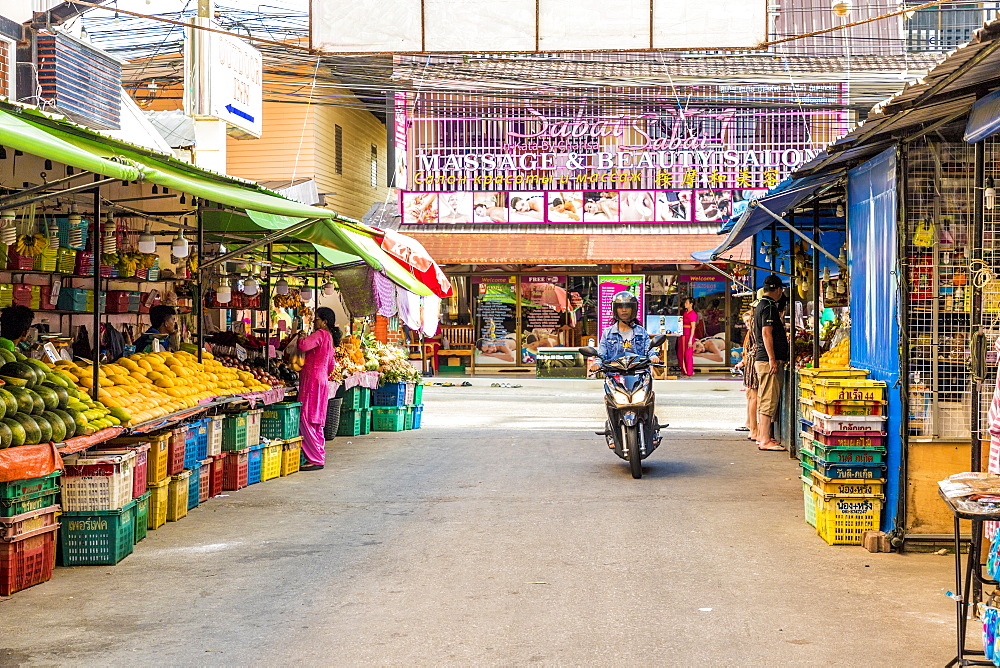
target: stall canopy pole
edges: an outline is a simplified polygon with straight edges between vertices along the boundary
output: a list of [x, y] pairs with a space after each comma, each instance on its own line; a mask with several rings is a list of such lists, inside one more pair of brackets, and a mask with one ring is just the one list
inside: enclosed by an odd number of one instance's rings
[[99, 382], [100, 360], [100, 326], [101, 312], [100, 303], [101, 289], [102, 225], [100, 220], [102, 203], [100, 193], [100, 185], [106, 182], [95, 175], [95, 182], [91, 185], [93, 197], [92, 248], [93, 252], [92, 263], [93, 287], [93, 334], [94, 346], [92, 352], [92, 376], [93, 386], [91, 391], [93, 400], [98, 400], [101, 387]]
[[271, 332], [272, 320], [271, 315], [273, 292], [273, 244], [268, 243], [267, 246], [267, 261], [268, 261], [264, 296], [265, 324], [266, 331], [265, 346], [265, 355], [269, 356], [270, 352]]
[[[813, 268], [812, 277], [813, 317], [813, 368], [820, 368], [820, 325], [821, 321], [820, 300], [820, 258], [816, 243], [812, 247], [812, 264]], [[820, 214], [818, 206], [814, 206], [813, 215], [813, 239], [821, 244], [820, 221]]]
[[[117, 182], [118, 179], [109, 179], [97, 180], [93, 183], [89, 183], [71, 187], [24, 199], [20, 199], [18, 195], [0, 204], [0, 210], [7, 210], [21, 207], [35, 202], [85, 191], [91, 191], [97, 186], [107, 185]], [[16, 198], [18, 201], [11, 201]]]
[[205, 276], [204, 270], [205, 250], [205, 245], [203, 215], [203, 207], [201, 199], [199, 198], [196, 217], [197, 237], [198, 268], [196, 274], [197, 279], [194, 291], [196, 302], [194, 311], [196, 315], [197, 346], [198, 350], [197, 354], [199, 363], [203, 362], [204, 330], [204, 296], [203, 283]]
[[219, 256], [201, 265], [206, 269], [220, 263], [229, 261], [247, 253], [259, 247], [269, 244], [293, 233], [301, 230], [317, 222], [320, 219], [307, 219], [298, 223], [274, 232], [248, 244], [228, 253]]
[[708, 262], [705, 266], [724, 277], [742, 289], [753, 292], [752, 288], [746, 284], [742, 283], [740, 279], [718, 267]]
[[[91, 175], [98, 177], [100, 176], [88, 171], [82, 171], [70, 176], [47, 182], [37, 186], [27, 188], [11, 195], [0, 199], [0, 209], [5, 208], [7, 203], [38, 192], [42, 192], [50, 189], [57, 185], [61, 185]], [[87, 184], [88, 188], [93, 187], [93, 182]]]
[[817, 242], [815, 242], [780, 216], [771, 211], [757, 200], [753, 200], [749, 206], [753, 207], [755, 206], [759, 207], [771, 216], [776, 221], [780, 223], [815, 249], [822, 253], [843, 269], [847, 269], [847, 265], [827, 251]]
[[[787, 372], [784, 377], [785, 386], [783, 395], [790, 400], [781, 402], [782, 409], [785, 413], [785, 425], [788, 443], [789, 458], [797, 458], [798, 448], [795, 425], [797, 398], [795, 393], [796, 387], [796, 367], [795, 362], [797, 354], [796, 343], [796, 317], [798, 301], [798, 292], [795, 284], [796, 266], [796, 254], [794, 250], [794, 239], [790, 239], [789, 253], [789, 270], [793, 276], [788, 288], [788, 304], [790, 313], [788, 333], [789, 359]], [[795, 216], [793, 211], [789, 216], [794, 223]]]
[[[972, 317], [972, 329], [973, 333], [971, 351], [973, 358], [971, 366], [973, 373], [972, 393], [970, 405], [971, 419], [971, 471], [978, 472], [983, 471], [982, 460], [982, 441], [980, 429], [982, 388], [985, 381], [983, 370], [985, 366], [985, 349], [982, 344], [985, 340], [982, 331], [983, 320], [982, 313], [982, 290], [976, 288], [973, 292]], [[974, 202], [973, 235], [971, 259], [982, 259], [982, 244], [985, 214], [984, 194], [985, 182], [985, 152], [984, 141], [975, 143], [974, 182], [973, 198]]]

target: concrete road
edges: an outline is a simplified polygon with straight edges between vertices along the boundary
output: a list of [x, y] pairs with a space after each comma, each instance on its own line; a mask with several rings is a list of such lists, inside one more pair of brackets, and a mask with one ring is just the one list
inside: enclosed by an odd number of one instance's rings
[[952, 558], [925, 554], [870, 554], [858, 547], [829, 547], [805, 524], [796, 465], [783, 453], [760, 453], [732, 429], [741, 421], [742, 398], [738, 382], [682, 381], [657, 383], [661, 418], [672, 425], [664, 445], [651, 456], [638, 482], [593, 432], [603, 421], [597, 382], [529, 379], [520, 389], [489, 388], [489, 379], [476, 379], [474, 388], [427, 388], [423, 430], [334, 440], [325, 470], [272, 481], [210, 501], [181, 521], [158, 529], [118, 566], [57, 569], [54, 580], [0, 602], [0, 665], [419, 665], [940, 666], [953, 656], [953, 602], [943, 594], [950, 586]]

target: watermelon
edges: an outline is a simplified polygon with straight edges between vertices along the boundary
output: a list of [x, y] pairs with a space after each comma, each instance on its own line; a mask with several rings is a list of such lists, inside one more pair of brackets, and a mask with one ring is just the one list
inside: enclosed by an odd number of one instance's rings
[[[46, 381], [42, 387], [52, 390], [55, 394], [57, 399], [57, 408], [63, 408], [68, 405], [70, 398], [68, 391], [61, 385]], [[53, 410], [50, 407], [49, 410]]]
[[10, 446], [13, 447], [24, 445], [26, 440], [26, 434], [22, 425], [17, 421], [9, 417], [7, 417], [0, 421], [11, 433], [11, 442]]
[[32, 417], [35, 421], [39, 429], [39, 443], [47, 443], [53, 441], [53, 430], [50, 422], [42, 415], [34, 415]]
[[46, 410], [45, 402], [39, 394], [33, 390], [27, 390], [28, 393], [33, 403], [33, 406], [30, 412], [33, 415], [39, 415]]
[[0, 449], [3, 449], [11, 447], [13, 438], [11, 429], [4, 423], [0, 420]]
[[11, 415], [18, 411], [18, 403], [13, 394], [6, 389], [0, 388], [0, 400], [5, 406], [5, 415]]
[[34, 401], [29, 390], [19, 387], [9, 387], [7, 391], [13, 395], [17, 403], [15, 412], [26, 414], [30, 414], [34, 408]]
[[0, 367], [0, 376], [4, 376], [14, 378], [19, 378], [26, 381], [26, 386], [30, 388], [34, 386], [37, 381], [37, 377], [35, 373], [35, 367], [29, 364], [21, 362], [9, 362]]
[[50, 368], [45, 363], [40, 360], [34, 359], [28, 359], [24, 362], [31, 365], [35, 372], [36, 378], [36, 384], [41, 384], [45, 379], [46, 375], [50, 372]]
[[13, 362], [17, 361], [15, 356], [13, 352], [2, 348], [0, 348], [0, 359], [4, 364], [9, 362]]
[[24, 444], [32, 445], [41, 443], [41, 431], [38, 424], [32, 416], [25, 413], [15, 413], [14, 418], [23, 428], [25, 436]]
[[[49, 411], [55, 408], [58, 408], [60, 404], [60, 397], [54, 389], [43, 384], [36, 387], [34, 392], [40, 396], [44, 404], [44, 410]], [[68, 404], [68, 393], [66, 397]]]
[[51, 411], [46, 411], [41, 417], [45, 419], [50, 426], [51, 438], [52, 442], [61, 442], [66, 439], [67, 430], [63, 420], [60, 416]]
[[76, 434], [77, 426], [75, 419], [65, 410], [60, 409], [56, 409], [50, 412], [59, 417], [63, 422], [65, 430], [65, 438], [67, 439], [71, 438]]

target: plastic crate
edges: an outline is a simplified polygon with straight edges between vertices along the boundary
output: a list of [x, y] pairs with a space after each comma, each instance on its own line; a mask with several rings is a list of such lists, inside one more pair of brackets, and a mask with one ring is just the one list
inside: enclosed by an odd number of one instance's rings
[[134, 541], [136, 544], [146, 537], [148, 529], [150, 509], [150, 499], [151, 495], [149, 491], [145, 492], [135, 500]]
[[400, 407], [405, 405], [407, 397], [407, 383], [388, 383], [373, 391], [371, 402], [373, 408], [378, 407]]
[[58, 526], [53, 525], [39, 534], [10, 542], [0, 542], [0, 596], [6, 596], [51, 579], [55, 563], [55, 539]]
[[133, 552], [135, 538], [135, 514], [136, 502], [132, 501], [122, 508], [112, 510], [90, 511], [64, 511], [60, 517], [60, 562], [62, 566], [93, 565], [114, 565]]
[[843, 432], [832, 432], [828, 433], [814, 429], [810, 431], [810, 438], [820, 444], [828, 446], [843, 447], [885, 447], [885, 435], [880, 433], [858, 434], [854, 434]]
[[413, 427], [413, 418], [414, 412], [412, 407], [405, 407], [403, 410], [404, 423], [403, 430], [411, 430]]
[[223, 461], [223, 489], [229, 491], [237, 491], [244, 488], [248, 485], [248, 469], [249, 449], [234, 451], [229, 451], [225, 453], [225, 457]]
[[53, 505], [10, 517], [0, 518], [0, 542], [11, 542], [44, 532], [48, 527], [57, 526], [56, 514], [60, 509], [59, 505]]
[[831, 479], [849, 479], [878, 480], [885, 478], [886, 468], [886, 464], [849, 464], [831, 463], [820, 460], [816, 460], [816, 466], [815, 470], [820, 474]]
[[814, 409], [811, 416], [815, 429], [829, 433], [833, 432], [844, 433], [883, 433], [885, 425], [885, 416], [855, 416], [839, 415], [835, 416], [822, 413]]
[[825, 402], [818, 399], [808, 399], [804, 401], [809, 403], [814, 409], [825, 414], [837, 416], [841, 415], [846, 416], [886, 416], [886, 402], [880, 401], [843, 401]]
[[[88, 232], [90, 221], [83, 218], [71, 224], [68, 216], [60, 216], [56, 218], [58, 233], [58, 239], [60, 248], [71, 248], [79, 251], [84, 249], [89, 238]], [[79, 241], [79, 244], [73, 244], [72, 241]]]
[[261, 478], [261, 482], [267, 481], [279, 477], [281, 473], [282, 453], [282, 445], [280, 442], [265, 446], [262, 449]]
[[414, 386], [414, 391], [412, 403], [415, 405], [419, 405], [423, 403], [423, 390], [424, 386], [423, 383], [416, 383]]
[[223, 422], [223, 434], [222, 449], [228, 451], [237, 451], [247, 449], [247, 418], [246, 413], [233, 414], [226, 415]]
[[167, 521], [176, 521], [186, 516], [188, 508], [189, 486], [189, 479], [191, 475], [191, 471], [183, 471], [176, 475], [172, 476], [168, 485], [168, 496]]
[[192, 429], [190, 424], [187, 429], [185, 437], [184, 469], [192, 469], [201, 459], [198, 452], [199, 448], [197, 429]]
[[187, 503], [188, 511], [200, 505], [201, 477], [201, 465], [197, 461], [194, 466], [189, 469], [191, 473], [188, 479], [188, 496]]
[[62, 505], [65, 511], [107, 511], [120, 509], [133, 500], [133, 467], [137, 454], [131, 450], [127, 452], [102, 454], [98, 451], [89, 457], [67, 457], [62, 484]]
[[843, 479], [829, 478], [813, 471], [812, 476], [814, 485], [821, 494], [845, 496], [863, 496], [882, 495], [885, 484], [883, 480]]
[[117, 446], [130, 446], [141, 443], [148, 443], [150, 447], [147, 453], [146, 484], [150, 485], [164, 480], [170, 475], [168, 471], [169, 448], [171, 431], [147, 435], [140, 437], [120, 437], [95, 447], [95, 449], [113, 449]]
[[0, 483], [0, 500], [9, 500], [25, 496], [30, 494], [55, 491], [59, 489], [59, 479], [61, 472], [57, 471], [53, 473], [45, 476], [34, 478], [4, 482]]
[[365, 410], [360, 411], [361, 415], [361, 434], [364, 435], [371, 433], [372, 417], [372, 409], [363, 409]]
[[826, 446], [817, 442], [813, 442], [817, 458], [829, 463], [860, 464], [876, 464], [885, 462], [886, 448], [845, 448], [834, 446]]
[[412, 408], [413, 412], [413, 420], [412, 429], [421, 429], [422, 415], [424, 409], [424, 405], [417, 405]]
[[372, 423], [371, 427], [372, 431], [386, 431], [395, 432], [404, 430], [405, 418], [405, 409], [401, 407], [393, 407], [375, 406], [372, 410]]
[[218, 455], [222, 452], [223, 434], [223, 428], [224, 416], [219, 415], [206, 418], [205, 422], [205, 426], [207, 434], [207, 457], [213, 457]]
[[179, 427], [170, 431], [168, 459], [168, 475], [173, 476], [180, 474], [185, 469], [185, 458], [187, 434], [187, 427]]
[[211, 497], [211, 469], [212, 459], [207, 459], [200, 462], [199, 474], [199, 491], [198, 493], [199, 503], [204, 503]]
[[261, 482], [263, 458], [262, 446], [259, 445], [249, 449], [247, 464], [247, 484], [249, 485]]
[[356, 436], [362, 434], [362, 421], [365, 416], [365, 411], [361, 410], [342, 410], [340, 414], [339, 427], [338, 425], [337, 436]]
[[256, 409], [247, 411], [246, 416], [247, 421], [246, 426], [246, 443], [248, 447], [259, 445], [261, 436], [261, 428], [263, 409]]
[[196, 453], [197, 461], [201, 462], [208, 459], [208, 418], [204, 418], [196, 421], [189, 426], [190, 430], [196, 441]]
[[59, 248], [57, 252], [57, 272], [62, 273], [71, 274], [75, 271], [77, 251], [69, 248]]
[[263, 411], [261, 425], [261, 436], [269, 439], [288, 440], [299, 436], [299, 423], [301, 404], [297, 402], [283, 402], [266, 407]]
[[840, 378], [817, 378], [814, 383], [814, 394], [816, 398], [825, 401], [885, 401], [885, 395], [886, 383], [882, 381], [876, 381], [859, 378], [844, 379]]
[[0, 500], [0, 517], [11, 517], [38, 510], [57, 504], [57, 497], [60, 489], [58, 487], [51, 491], [45, 491], [35, 492], [11, 499], [4, 499]]
[[861, 545], [864, 531], [875, 531], [879, 529], [883, 502], [880, 497], [864, 497], [820, 496], [817, 505], [817, 532], [829, 545]]
[[817, 523], [817, 503], [818, 495], [816, 491], [813, 487], [811, 477], [800, 477], [803, 484], [804, 516], [806, 523], [815, 528]]
[[341, 407], [342, 411], [352, 410], [353, 411], [369, 408], [371, 404], [371, 389], [356, 386], [345, 391], [342, 401]]
[[224, 462], [226, 455], [220, 453], [211, 457], [210, 470], [211, 468], [209, 496], [214, 497], [220, 495], [223, 490]]
[[163, 525], [167, 520], [167, 511], [169, 499], [169, 488], [170, 480], [166, 479], [149, 485], [148, 490], [150, 495], [149, 502], [147, 529], [154, 530]]
[[301, 449], [302, 437], [285, 441], [282, 445], [281, 476], [286, 476], [298, 472], [301, 464]]
[[116, 447], [110, 444], [102, 444], [89, 452], [92, 456], [105, 453], [110, 454], [119, 454], [127, 452], [134, 452], [136, 456], [132, 476], [132, 498], [138, 498], [145, 493], [148, 483], [148, 453], [151, 445], [147, 442], [138, 442], [129, 445], [121, 444]]

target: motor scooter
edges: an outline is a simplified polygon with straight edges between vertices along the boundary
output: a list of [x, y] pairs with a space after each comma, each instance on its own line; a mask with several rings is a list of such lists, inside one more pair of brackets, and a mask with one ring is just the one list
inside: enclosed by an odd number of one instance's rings
[[[605, 401], [608, 417], [604, 432], [595, 432], [606, 437], [608, 447], [619, 457], [629, 462], [631, 475], [635, 480], [642, 477], [641, 461], [650, 455], [661, 443], [660, 429], [670, 425], [660, 425], [655, 414], [655, 399], [650, 368], [654, 366], [648, 356], [627, 352], [611, 360], [601, 360], [600, 370], [604, 377]], [[649, 350], [657, 350], [666, 340], [665, 335], [658, 335], [651, 340]], [[599, 354], [595, 347], [580, 347], [579, 352], [586, 357], [595, 357]]]

